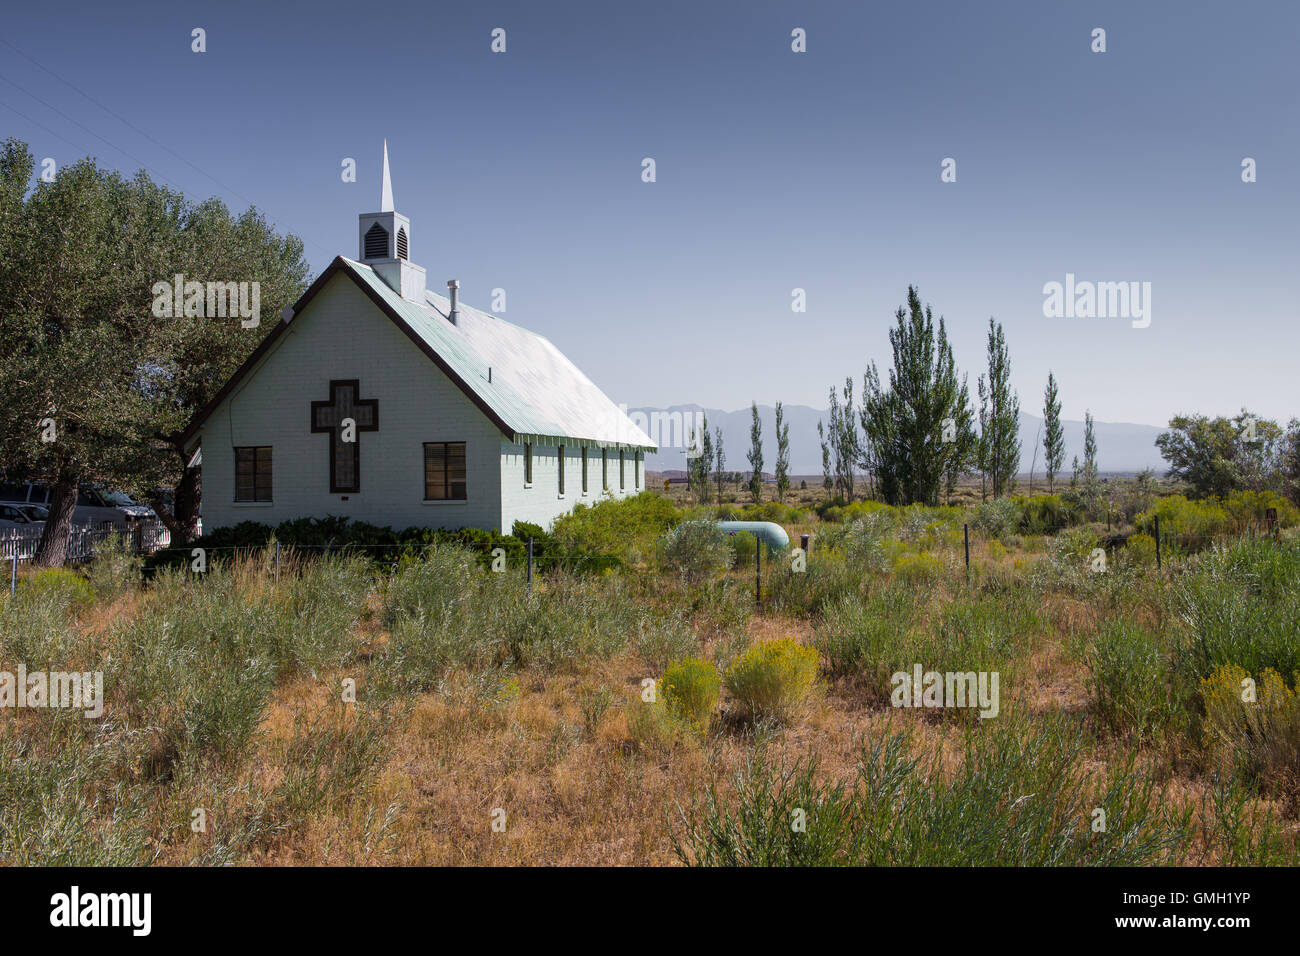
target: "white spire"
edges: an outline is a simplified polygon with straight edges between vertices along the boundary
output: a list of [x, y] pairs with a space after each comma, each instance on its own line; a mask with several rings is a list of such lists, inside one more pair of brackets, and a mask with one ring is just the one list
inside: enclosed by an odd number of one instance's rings
[[380, 211], [386, 213], [394, 210], [386, 137], [384, 141], [382, 184]]

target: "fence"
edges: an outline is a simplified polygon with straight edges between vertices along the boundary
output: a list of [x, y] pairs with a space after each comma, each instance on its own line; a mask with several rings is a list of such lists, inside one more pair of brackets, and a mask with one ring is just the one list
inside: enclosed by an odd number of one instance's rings
[[[70, 530], [65, 560], [68, 564], [89, 561], [98, 547], [114, 536], [121, 536], [133, 552], [145, 554], [170, 545], [170, 532], [160, 521], [140, 521], [124, 527], [107, 522], [100, 526], [74, 525]], [[0, 560], [11, 562], [16, 556], [19, 561], [30, 561], [43, 535], [43, 525], [0, 530]]]

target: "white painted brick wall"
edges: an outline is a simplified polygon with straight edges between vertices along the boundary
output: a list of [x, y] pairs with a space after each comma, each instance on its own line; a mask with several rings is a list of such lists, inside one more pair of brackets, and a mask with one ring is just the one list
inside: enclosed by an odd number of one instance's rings
[[[601, 450], [590, 448], [588, 494], [581, 493], [581, 449], [566, 445], [566, 494], [558, 496], [556, 446], [533, 445], [533, 484], [524, 484], [523, 447], [505, 440], [497, 428], [346, 276], [337, 275], [322, 289], [272, 350], [209, 417], [202, 429], [203, 524], [206, 531], [249, 520], [274, 525], [291, 518], [340, 515], [382, 526], [510, 529], [516, 519], [546, 526], [577, 503], [601, 501]], [[358, 433], [361, 462], [361, 491], [346, 495], [329, 493], [329, 434], [310, 432], [310, 402], [328, 400], [330, 379], [359, 379], [362, 399], [379, 399], [379, 431]], [[462, 504], [423, 502], [423, 442], [466, 441], [468, 500]], [[273, 445], [273, 503], [234, 502], [234, 446]], [[626, 452], [626, 488], [619, 489], [618, 451], [609, 451], [609, 485], [613, 498], [636, 494], [644, 487], [644, 470], [637, 485], [633, 452]]]

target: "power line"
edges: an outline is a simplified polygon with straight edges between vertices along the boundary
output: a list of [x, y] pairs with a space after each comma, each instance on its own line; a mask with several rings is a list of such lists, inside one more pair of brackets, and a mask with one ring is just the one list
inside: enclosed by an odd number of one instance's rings
[[[257, 203], [230, 187], [214, 176], [174, 151], [103, 104], [8, 41], [0, 37], [0, 42], [12, 49], [51, 76], [57, 79], [127, 126], [214, 182], [226, 192], [250, 206], [256, 207]], [[186, 190], [125, 149], [115, 144], [1, 73], [0, 78], [31, 98], [128, 158], [153, 175], [186, 196]], [[10, 106], [7, 107], [14, 112], [80, 150], [81, 147]], [[297, 231], [304, 241], [328, 255], [333, 256], [332, 252], [308, 237], [303, 231]], [[272, 221], [292, 229], [292, 225], [266, 208], [261, 207]]]

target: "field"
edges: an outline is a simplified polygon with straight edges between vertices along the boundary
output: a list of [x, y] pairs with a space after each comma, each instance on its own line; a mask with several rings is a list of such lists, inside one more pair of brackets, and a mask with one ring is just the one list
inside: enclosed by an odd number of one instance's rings
[[[721, 536], [691, 519], [717, 514], [651, 493], [563, 518], [554, 534], [579, 550], [616, 555], [622, 567], [593, 573], [542, 565], [529, 590], [518, 562], [495, 574], [470, 550], [443, 544], [397, 558], [286, 551], [277, 573], [271, 548], [215, 557], [202, 575], [185, 566], [142, 576], [138, 559], [111, 549], [83, 569], [25, 573], [0, 605], [0, 670], [103, 672], [103, 713], [12, 705], [0, 711], [0, 862], [12, 864], [735, 864], [1002, 865], [1297, 864], [1300, 805], [1300, 532], [1290, 508], [1272, 534], [1257, 527], [1258, 500], [1203, 504], [1172, 497], [1114, 521], [1082, 521], [1046, 497], [906, 510], [865, 502], [831, 508], [766, 506], [768, 515], [814, 541], [803, 570], [779, 554], [764, 562], [762, 607], [755, 607], [755, 541]], [[894, 706], [915, 666], [926, 672], [997, 676], [996, 715], [972, 706]], [[1154, 508], [1162, 509], [1161, 568], [1148, 529]], [[963, 525], [970, 527], [970, 569], [964, 563]]]

